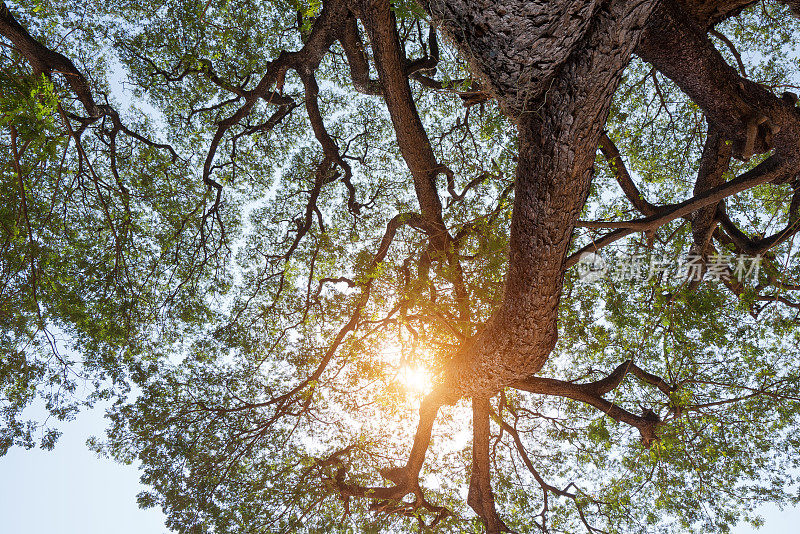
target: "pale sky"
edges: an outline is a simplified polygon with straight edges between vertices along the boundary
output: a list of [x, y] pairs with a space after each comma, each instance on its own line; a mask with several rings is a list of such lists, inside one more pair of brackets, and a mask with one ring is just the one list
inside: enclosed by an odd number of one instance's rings
[[99, 458], [84, 444], [91, 435], [102, 437], [105, 425], [102, 409], [81, 413], [75, 421], [65, 425], [64, 433], [53, 451], [12, 448], [6, 456], [0, 458], [0, 534], [159, 534], [169, 532], [164, 526], [164, 516], [159, 509], [140, 510], [136, 503], [136, 495], [145, 488], [139, 484], [139, 474], [136, 466], [126, 466], [104, 458]]

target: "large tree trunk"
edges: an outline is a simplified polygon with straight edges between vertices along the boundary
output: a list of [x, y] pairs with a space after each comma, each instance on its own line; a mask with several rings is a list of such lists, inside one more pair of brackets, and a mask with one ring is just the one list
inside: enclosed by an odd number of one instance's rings
[[510, 264], [501, 305], [483, 331], [458, 353], [447, 373], [445, 386], [439, 392], [446, 403], [462, 396], [490, 396], [506, 385], [539, 371], [557, 340], [557, 312], [563, 281], [565, 259], [576, 221], [588, 194], [595, 154], [613, 95], [649, 15], [657, 2], [650, 0], [635, 2], [616, 0], [609, 3], [569, 0], [538, 2], [503, 1], [489, 2], [430, 1], [427, 7], [490, 84], [508, 114], [518, 121], [519, 153], [510, 244]]
[[745, 78], [726, 62], [707, 35], [707, 27], [738, 12], [752, 1], [736, 0], [715, 2], [687, 0], [683, 2], [664, 2], [653, 13], [635, 53], [677, 84], [702, 110], [707, 120], [726, 140], [732, 142], [733, 156], [746, 160], [754, 154], [763, 153], [773, 149], [784, 162], [796, 159], [799, 155], [800, 130], [798, 126], [800, 115], [793, 101], [778, 98], [765, 87]]

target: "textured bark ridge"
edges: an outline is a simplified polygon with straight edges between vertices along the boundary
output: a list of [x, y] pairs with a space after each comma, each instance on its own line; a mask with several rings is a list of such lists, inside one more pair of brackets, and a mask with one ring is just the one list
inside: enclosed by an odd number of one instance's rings
[[[529, 13], [520, 7], [511, 15], [511, 5], [501, 2], [490, 9], [486, 6], [453, 1], [438, 4], [436, 17], [445, 12], [458, 13], [467, 20], [481, 20], [471, 27], [483, 27], [492, 35], [507, 35], [511, 25], [517, 24], [509, 38], [492, 43], [499, 59], [484, 58], [492, 67], [482, 73], [498, 87], [510, 84], [514, 75], [518, 86], [516, 95], [539, 95], [525, 103], [533, 109], [517, 108], [520, 152], [516, 179], [510, 248], [510, 264], [501, 305], [482, 333], [458, 353], [447, 375], [443, 393], [449, 399], [462, 396], [491, 395], [506, 385], [537, 372], [545, 362], [557, 339], [556, 319], [565, 266], [565, 258], [576, 221], [588, 194], [595, 154], [612, 97], [655, 2], [651, 1], [635, 2], [614, 1], [598, 9], [593, 2], [530, 3], [544, 19], [570, 25], [561, 19], [566, 15], [575, 27], [575, 33], [561, 41], [534, 38], [546, 25], [531, 33], [518, 14]], [[457, 37], [475, 55], [483, 49], [484, 37], [473, 33]], [[549, 57], [542, 75], [526, 77], [526, 65], [534, 65], [539, 57]], [[523, 52], [523, 42], [533, 47], [525, 50], [530, 62], [514, 70], [507, 59]], [[504, 18], [497, 13], [504, 6], [509, 10]], [[592, 14], [588, 25], [582, 20], [584, 14]], [[542, 92], [543, 76], [547, 77], [547, 90]], [[565, 58], [562, 46], [569, 48], [572, 52]], [[441, 21], [452, 32], [453, 22]]]
[[572, 53], [587, 31], [600, 2], [596, 0], [569, 0], [554, 2], [546, 0], [527, 1], [523, 0], [482, 1], [460, 0], [428, 0], [426, 7], [471, 63], [474, 72], [483, 75], [488, 86], [509, 115], [515, 116], [531, 109], [531, 105], [548, 89], [556, 72]]
[[[721, 21], [741, 12], [746, 7], [755, 3], [755, 0], [681, 0], [676, 3], [684, 7], [700, 25], [707, 29]], [[658, 14], [655, 12], [650, 22], [658, 18]]]

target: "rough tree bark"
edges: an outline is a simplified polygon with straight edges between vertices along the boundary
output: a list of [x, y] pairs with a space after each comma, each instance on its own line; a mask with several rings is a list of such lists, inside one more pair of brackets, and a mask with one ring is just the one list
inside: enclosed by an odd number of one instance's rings
[[[426, 6], [489, 82], [507, 113], [517, 121], [519, 150], [510, 241], [510, 261], [502, 302], [482, 332], [462, 348], [447, 367], [443, 383], [423, 401], [415, 443], [406, 467], [384, 474], [396, 484], [392, 497], [417, 488], [416, 477], [421, 467], [438, 407], [465, 396], [473, 398], [475, 418], [474, 473], [470, 483], [470, 504], [485, 521], [489, 532], [499, 532], [504, 528], [495, 511], [489, 483], [488, 454], [482, 454], [481, 447], [488, 444], [488, 400], [502, 388], [526, 378], [541, 369], [556, 342], [558, 305], [564, 276], [566, 256], [575, 224], [588, 194], [594, 158], [613, 95], [655, 2], [613, 1], [604, 6], [594, 2], [493, 3], [490, 9], [478, 2], [431, 2]], [[568, 24], [567, 38], [552, 38], [550, 24]], [[509, 37], [488, 45], [485, 35]], [[460, 27], [471, 29], [459, 34]]]
[[[719, 55], [703, 29], [741, 10], [751, 2], [608, 2], [472, 2], [435, 0], [425, 5], [490, 87], [508, 115], [516, 120], [519, 133], [519, 162], [516, 176], [514, 213], [511, 226], [510, 261], [502, 303], [485, 328], [455, 358], [442, 389], [437, 392], [445, 403], [462, 396], [492, 395], [502, 387], [540, 370], [557, 339], [556, 318], [567, 248], [591, 180], [591, 169], [609, 106], [623, 68], [634, 51], [676, 82], [704, 110], [715, 133], [712, 137], [733, 141], [734, 155], [742, 159], [777, 148], [768, 178], [779, 181], [796, 175], [798, 156], [798, 113], [792, 102], [775, 97], [763, 87], [743, 78]], [[721, 171], [705, 169], [695, 190], [699, 195], [722, 185]], [[702, 211], [697, 217], [709, 219], [713, 206]]]
[[[749, 182], [782, 181], [797, 173], [798, 115], [792, 103], [777, 98], [757, 84], [742, 78], [722, 57], [705, 34], [708, 27], [745, 7], [749, 2], [607, 2], [477, 2], [431, 0], [424, 6], [464, 55], [509, 116], [517, 122], [519, 149], [509, 255], [510, 260], [502, 302], [482, 331], [460, 349], [446, 370], [443, 384], [423, 401], [417, 435], [407, 466], [387, 474], [400, 494], [416, 485], [438, 407], [462, 397], [473, 398], [474, 428], [473, 474], [470, 484], [470, 505], [483, 519], [489, 532], [501, 532], [505, 527], [494, 509], [487, 463], [482, 452], [488, 419], [487, 399], [511, 384], [520, 389], [581, 399], [640, 429], [645, 445], [654, 442], [659, 419], [650, 411], [639, 417], [616, 408], [588, 385], [581, 390], [568, 383], [539, 382], [531, 376], [542, 368], [557, 340], [557, 313], [564, 272], [577, 258], [566, 256], [572, 234], [591, 182], [593, 162], [614, 92], [633, 51], [673, 80], [704, 110], [712, 128], [693, 202], [668, 208], [646, 205], [646, 214], [653, 220], [639, 230], [647, 230], [696, 211], [695, 235], [702, 248], [713, 230], [716, 201], [727, 196], [722, 173], [727, 166], [732, 144], [733, 154], [741, 160], [776, 147], [774, 156], [739, 180]], [[624, 229], [617, 232], [620, 237], [633, 231]]]
[[[429, 2], [428, 7], [476, 67], [493, 65], [481, 71], [496, 92], [507, 113], [516, 120], [519, 137], [519, 158], [515, 184], [515, 200], [511, 227], [510, 260], [502, 303], [482, 332], [456, 355], [440, 394], [451, 400], [462, 396], [493, 395], [501, 388], [540, 370], [557, 339], [556, 318], [567, 250], [577, 218], [588, 194], [595, 154], [614, 92], [655, 2], [547, 2], [535, 3], [494, 2], [491, 9], [476, 2]], [[488, 46], [485, 34], [509, 36]], [[463, 21], [472, 21], [469, 32], [456, 33]], [[553, 25], [559, 25], [558, 34], [570, 37], [553, 38]], [[515, 58], [524, 54], [526, 62], [515, 62]], [[534, 69], [525, 65], [546, 65]]]

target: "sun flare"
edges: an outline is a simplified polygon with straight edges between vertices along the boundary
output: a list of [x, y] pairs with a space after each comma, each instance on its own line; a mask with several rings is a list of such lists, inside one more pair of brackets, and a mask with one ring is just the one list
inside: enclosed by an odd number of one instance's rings
[[432, 386], [432, 377], [429, 371], [423, 367], [403, 365], [400, 370], [399, 377], [400, 381], [409, 393], [423, 394], [429, 392]]
[[433, 386], [433, 376], [426, 366], [421, 363], [425, 360], [424, 355], [417, 350], [410, 354], [405, 351], [399, 344], [388, 342], [381, 351], [383, 359], [398, 371], [393, 379], [400, 383], [408, 395], [414, 397], [422, 396], [430, 391]]

